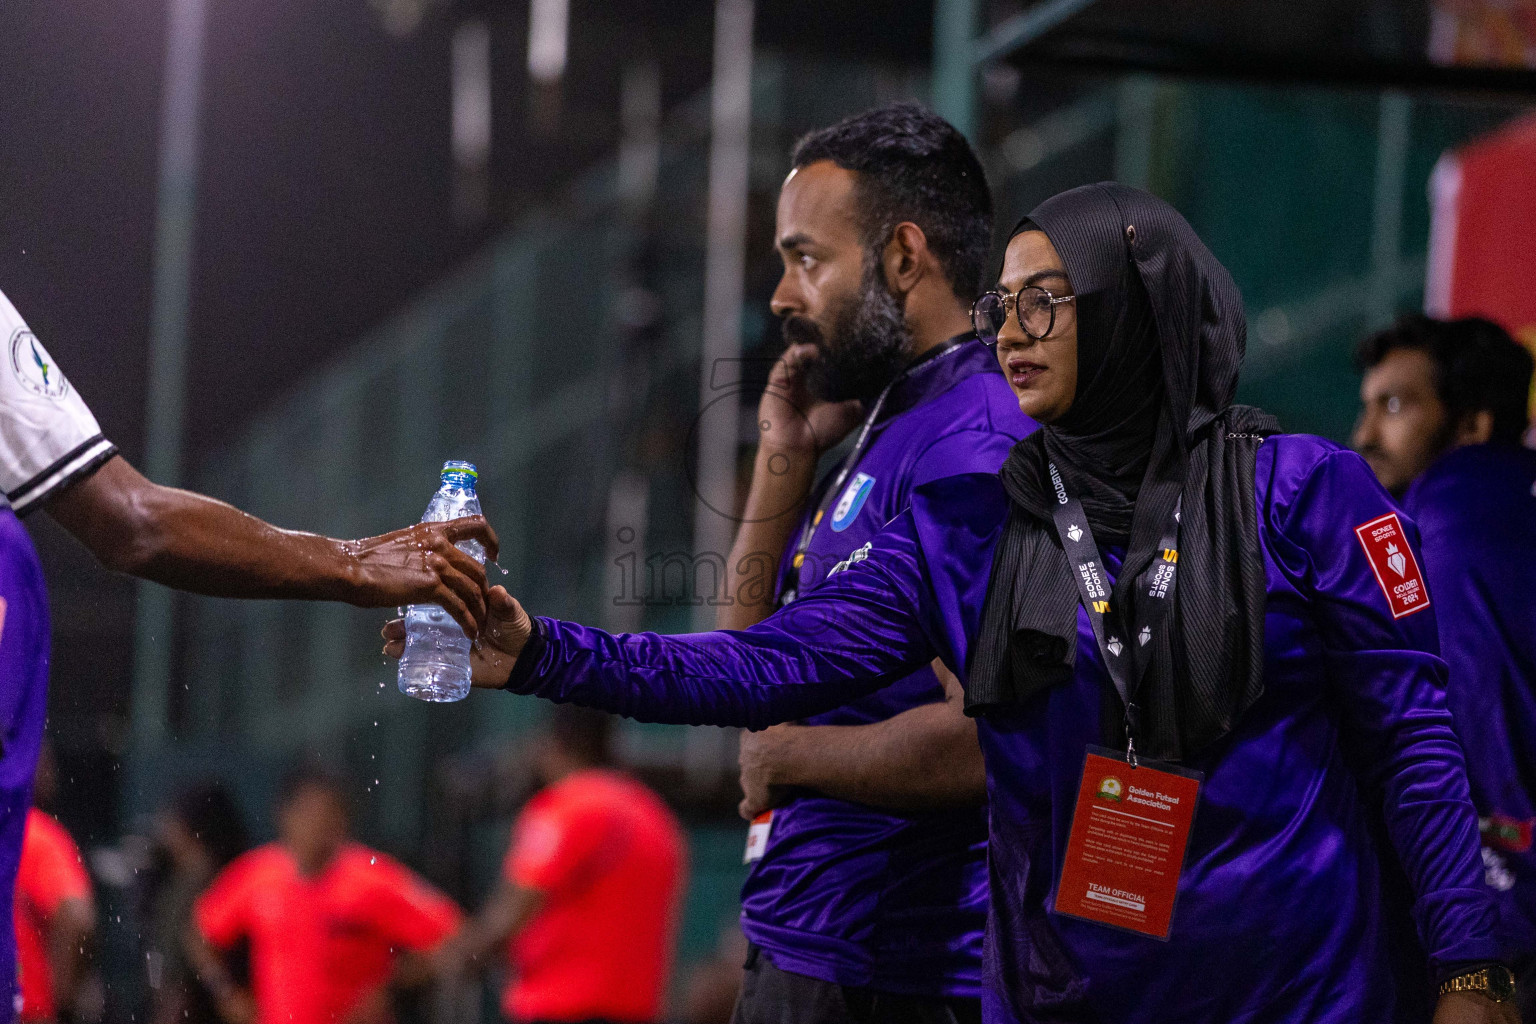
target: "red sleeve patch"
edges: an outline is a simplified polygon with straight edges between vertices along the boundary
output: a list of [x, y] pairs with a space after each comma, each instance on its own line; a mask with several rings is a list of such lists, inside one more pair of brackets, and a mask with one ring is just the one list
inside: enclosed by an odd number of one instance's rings
[[1430, 600], [1419, 565], [1407, 541], [1396, 513], [1389, 513], [1359, 526], [1355, 530], [1395, 619], [1420, 611], [1430, 606]]

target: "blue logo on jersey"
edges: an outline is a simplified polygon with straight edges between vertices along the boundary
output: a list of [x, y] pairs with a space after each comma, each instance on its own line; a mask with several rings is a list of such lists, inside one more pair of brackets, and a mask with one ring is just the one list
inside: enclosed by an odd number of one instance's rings
[[875, 478], [861, 471], [855, 475], [846, 488], [834, 509], [830, 525], [833, 532], [841, 532], [847, 529], [864, 505], [872, 490]]

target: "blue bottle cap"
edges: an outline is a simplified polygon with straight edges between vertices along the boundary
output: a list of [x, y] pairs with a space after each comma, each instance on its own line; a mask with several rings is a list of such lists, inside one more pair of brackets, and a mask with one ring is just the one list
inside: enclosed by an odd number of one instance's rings
[[446, 461], [443, 466], [440, 477], [441, 483], [450, 484], [468, 491], [474, 491], [478, 475], [477, 469], [472, 463], [461, 461]]

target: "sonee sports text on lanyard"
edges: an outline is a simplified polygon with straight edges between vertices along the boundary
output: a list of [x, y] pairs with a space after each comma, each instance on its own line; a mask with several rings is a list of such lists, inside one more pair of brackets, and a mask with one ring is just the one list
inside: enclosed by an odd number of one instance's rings
[[1145, 651], [1172, 604], [1177, 568], [1177, 534], [1182, 501], [1177, 505], [1159, 546], [1159, 555], [1136, 579], [1141, 615], [1130, 642], [1120, 635], [1126, 625], [1111, 607], [1111, 591], [1100, 552], [1080, 502], [1068, 494], [1054, 462], [1048, 466], [1057, 501], [1053, 518], [1106, 666], [1124, 707], [1127, 744], [1125, 753], [1089, 746], [1052, 907], [1058, 913], [1166, 941], [1170, 935], [1181, 873], [1203, 778], [1200, 772], [1138, 759], [1134, 748], [1138, 717], [1134, 696], [1150, 660]]
[[1145, 651], [1157, 628], [1172, 606], [1177, 572], [1177, 536], [1182, 504], [1181, 497], [1158, 545], [1158, 557], [1137, 577], [1136, 586], [1142, 599], [1138, 601], [1141, 622], [1129, 624], [1135, 631], [1130, 643], [1123, 635], [1125, 624], [1111, 606], [1111, 589], [1106, 576], [1102, 556], [1079, 500], [1067, 493], [1056, 465], [1049, 463], [1049, 472], [1057, 503], [1052, 516], [1109, 675], [1123, 703], [1127, 741], [1126, 760], [1131, 767], [1136, 768], [1135, 735], [1139, 722], [1139, 711], [1134, 699], [1150, 659]]

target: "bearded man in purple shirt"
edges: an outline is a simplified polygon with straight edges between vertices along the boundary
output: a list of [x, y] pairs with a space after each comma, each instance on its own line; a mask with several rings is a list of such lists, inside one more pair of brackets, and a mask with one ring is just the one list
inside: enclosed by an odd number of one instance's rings
[[[896, 683], [936, 656], [961, 678], [985, 756], [989, 802], [989, 898], [982, 1007], [988, 1024], [1395, 1024], [1397, 992], [1379, 887], [1383, 853], [1370, 822], [1379, 813], [1416, 898], [1412, 913], [1440, 994], [1435, 1024], [1510, 1024], [1518, 1019], [1495, 934], [1496, 908], [1482, 884], [1475, 813], [1443, 689], [1446, 674], [1417, 557], [1417, 533], [1357, 455], [1317, 438], [1280, 434], [1271, 416], [1232, 403], [1246, 335], [1237, 286], [1176, 210], [1146, 192], [1108, 183], [1070, 190], [1038, 206], [1009, 240], [998, 290], [976, 301], [978, 333], [991, 333], [1021, 410], [1043, 425], [1016, 445], [999, 473], [948, 477], [916, 490], [907, 508], [817, 589], [749, 629], [687, 636], [618, 635], [528, 614], [499, 587], [474, 662], [477, 683], [657, 720], [756, 727], [829, 710]], [[386, 654], [402, 653], [404, 623], [386, 625]], [[1140, 889], [1091, 882], [1109, 872], [1146, 881]], [[1381, 793], [1380, 813], [1363, 803], [1366, 791]]]
[[[719, 629], [745, 629], [815, 590], [837, 564], [860, 557], [881, 527], [905, 508], [914, 489], [951, 475], [998, 470], [1013, 444], [1030, 429], [992, 354], [971, 329], [968, 307], [981, 286], [992, 235], [991, 201], [983, 169], [964, 137], [947, 122], [914, 104], [894, 104], [857, 115], [799, 140], [777, 206], [776, 240], [785, 271], [771, 301], [788, 343], [759, 406], [761, 437], [749, 495], [730, 560], [743, 584], [719, 611]], [[895, 684], [839, 709], [741, 736], [742, 816], [751, 821], [741, 926], [752, 943], [734, 1024], [835, 1024], [867, 1020], [962, 1024], [980, 1019], [981, 952], [986, 903], [984, 770], [974, 722], [964, 715], [958, 683], [946, 670], [925, 665]], [[818, 484], [814, 475], [819, 457], [856, 427], [849, 450]], [[776, 586], [761, 587], [763, 568], [777, 564]]]
[[1466, 753], [1472, 798], [1479, 815], [1485, 880], [1500, 906], [1499, 934], [1505, 953], [1516, 966], [1523, 1016], [1536, 1016], [1536, 722], [1536, 452], [1522, 446], [1532, 379], [1532, 355], [1498, 325], [1476, 317], [1444, 322], [1414, 313], [1361, 342], [1355, 357], [1362, 374], [1362, 409], [1352, 442], [1385, 486], [1397, 494], [1420, 527], [1430, 592], [1435, 605], [1443, 657], [1451, 668], [1446, 699]]

